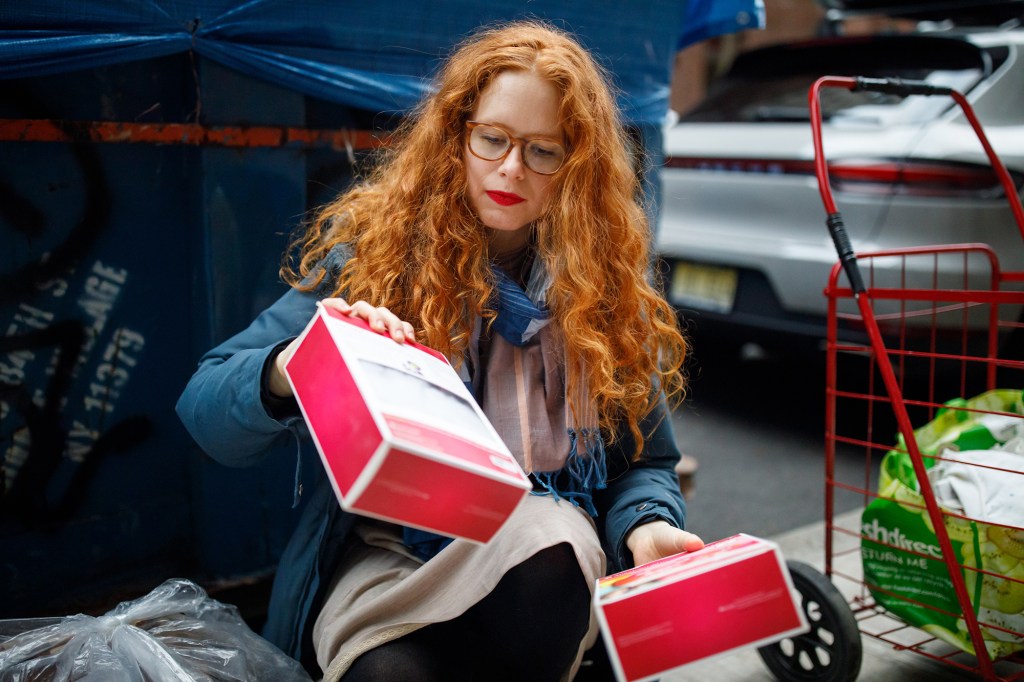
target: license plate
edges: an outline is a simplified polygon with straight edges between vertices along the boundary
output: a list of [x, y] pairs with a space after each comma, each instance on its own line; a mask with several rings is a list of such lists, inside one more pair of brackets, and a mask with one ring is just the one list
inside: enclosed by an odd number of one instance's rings
[[722, 313], [731, 312], [734, 303], [738, 277], [736, 269], [679, 262], [674, 267], [669, 293], [669, 300], [675, 305]]

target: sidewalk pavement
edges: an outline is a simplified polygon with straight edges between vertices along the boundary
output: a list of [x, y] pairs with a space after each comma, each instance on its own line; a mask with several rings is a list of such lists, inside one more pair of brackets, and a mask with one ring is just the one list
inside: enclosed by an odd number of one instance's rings
[[[942, 682], [981, 679], [952, 665], [935, 661], [918, 653], [897, 650], [891, 645], [862, 634], [863, 658], [858, 680], [865, 682]], [[776, 679], [762, 661], [756, 650], [744, 650], [705, 659], [663, 676], [660, 682], [772, 682]], [[785, 559], [802, 561], [819, 570], [824, 569], [824, 520], [769, 538], [778, 543]], [[857, 552], [834, 557], [834, 567], [836, 571], [859, 578], [861, 574], [860, 560]], [[835, 516], [834, 525], [857, 528], [861, 509]], [[836, 585], [848, 600], [857, 586], [844, 580]]]

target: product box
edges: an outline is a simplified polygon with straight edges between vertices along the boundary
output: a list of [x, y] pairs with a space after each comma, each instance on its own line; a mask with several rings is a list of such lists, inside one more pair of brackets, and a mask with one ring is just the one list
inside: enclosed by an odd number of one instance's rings
[[678, 554], [599, 579], [596, 586], [595, 605], [606, 647], [620, 682], [649, 680], [706, 657], [748, 647], [759, 647], [807, 631], [808, 627], [798, 596], [777, 544], [743, 533], [708, 544], [696, 552]]
[[533, 486], [485, 416], [452, 366], [436, 351], [412, 342], [401, 344], [371, 329], [364, 321], [322, 306], [303, 332], [295, 353], [284, 369], [342, 507], [348, 511], [446, 535], [487, 542]]

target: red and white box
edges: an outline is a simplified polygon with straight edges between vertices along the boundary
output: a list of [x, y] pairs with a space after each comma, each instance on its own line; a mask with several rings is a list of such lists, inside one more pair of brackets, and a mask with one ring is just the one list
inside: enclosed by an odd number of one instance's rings
[[598, 579], [594, 599], [601, 630], [613, 666], [620, 682], [651, 681], [668, 672], [708, 657], [744, 648], [763, 646], [808, 631], [808, 625], [778, 545], [743, 533], [708, 544], [699, 551], [674, 555]]
[[341, 505], [348, 511], [442, 534], [485, 543], [491, 538], [533, 486], [453, 368], [438, 352], [413, 342], [400, 343], [370, 329], [364, 321], [321, 305], [301, 336], [297, 350], [284, 369]]

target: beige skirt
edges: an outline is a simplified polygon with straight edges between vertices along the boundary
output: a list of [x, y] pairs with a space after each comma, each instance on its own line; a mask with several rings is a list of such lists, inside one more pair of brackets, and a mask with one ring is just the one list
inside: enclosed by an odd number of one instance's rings
[[[605, 571], [605, 558], [591, 517], [568, 502], [531, 494], [527, 496], [486, 546], [458, 538], [425, 564], [410, 554], [401, 541], [401, 527], [364, 518], [357, 523], [313, 629], [314, 644], [325, 682], [337, 682], [360, 654], [430, 624], [453, 620], [490, 593], [505, 573], [543, 549], [565, 542], [572, 546], [590, 590]], [[584, 652], [595, 643], [599, 631], [593, 611], [588, 632], [571, 667], [561, 678], [570, 681], [577, 672]]]

